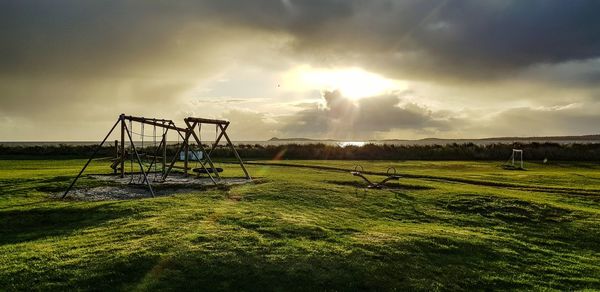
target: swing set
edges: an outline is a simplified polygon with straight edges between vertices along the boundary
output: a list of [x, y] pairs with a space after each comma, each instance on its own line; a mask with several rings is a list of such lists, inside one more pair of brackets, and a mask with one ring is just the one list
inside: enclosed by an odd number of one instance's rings
[[[222, 137], [226, 138], [227, 144], [235, 155], [247, 179], [251, 178], [234, 146], [227, 134], [226, 130], [230, 123], [229, 121], [197, 118], [191, 117], [184, 119], [187, 128], [177, 127], [172, 120], [130, 116], [121, 114], [106, 136], [96, 148], [83, 167], [64, 193], [61, 198], [65, 198], [80, 177], [118, 125], [120, 124], [120, 142], [115, 140], [116, 156], [110, 165], [114, 174], [118, 174], [121, 178], [130, 175], [129, 185], [146, 185], [153, 198], [155, 194], [151, 183], [161, 183], [165, 181], [173, 169], [183, 169], [184, 175], [188, 177], [188, 171], [192, 170], [198, 174], [206, 174], [215, 185], [222, 181], [219, 173], [224, 169], [215, 167], [210, 155], [217, 146]], [[201, 124], [215, 124], [215, 142], [207, 153], [201, 141]], [[167, 134], [171, 130], [177, 133], [179, 149], [169, 163], [167, 163]], [[183, 167], [175, 165], [182, 150], [185, 154]], [[194, 137], [195, 145], [200, 151], [190, 151], [190, 137]], [[190, 168], [188, 165], [191, 152], [193, 160], [201, 167]], [[152, 135], [145, 134], [145, 129], [148, 125], [152, 127]], [[134, 137], [140, 140], [139, 151], [134, 142]], [[147, 138], [152, 138], [152, 144], [148, 146]], [[139, 133], [133, 130], [138, 123]], [[129, 171], [126, 173], [126, 161], [129, 165]], [[138, 166], [140, 170], [135, 171], [134, 163]], [[194, 132], [198, 126], [198, 135]]]
[[[188, 171], [191, 170], [199, 175], [206, 174], [211, 180], [215, 184], [222, 179], [219, 174], [224, 169], [215, 167], [211, 155], [223, 137], [226, 139], [227, 146], [231, 149], [245, 175], [245, 179], [251, 179], [250, 175], [245, 167], [242, 159], [239, 155], [225, 130], [229, 127], [230, 122], [225, 120], [210, 119], [189, 117], [184, 119], [187, 129], [177, 153], [183, 152], [184, 162], [183, 170], [185, 175], [188, 175]], [[215, 140], [207, 152], [201, 138], [202, 124], [215, 125]], [[174, 157], [166, 171], [163, 177], [167, 177], [174, 167], [175, 168], [176, 157]], [[189, 167], [190, 153], [196, 162], [196, 167], [192, 168]], [[195, 144], [190, 143], [190, 138], [193, 138], [196, 146], [200, 152], [194, 150], [190, 151], [190, 147]], [[197, 153], [202, 153], [202, 157], [198, 157]], [[197, 128], [198, 133], [195, 132]]]

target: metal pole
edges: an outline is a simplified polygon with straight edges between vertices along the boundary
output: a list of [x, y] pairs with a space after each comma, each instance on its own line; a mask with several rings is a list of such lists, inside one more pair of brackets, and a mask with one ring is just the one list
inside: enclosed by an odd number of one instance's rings
[[521, 162], [521, 167], [523, 170], [523, 152], [522, 150], [520, 154]]
[[515, 152], [514, 148], [513, 150], [512, 157], [512, 165], [514, 166]]
[[95, 150], [86, 163], [79, 173], [75, 178], [60, 199], [64, 199], [65, 197], [72, 188], [78, 179], [82, 174], [94, 157], [108, 138], [115, 128], [119, 122], [120, 121], [117, 121], [110, 130], [106, 136], [102, 141], [96, 148]]

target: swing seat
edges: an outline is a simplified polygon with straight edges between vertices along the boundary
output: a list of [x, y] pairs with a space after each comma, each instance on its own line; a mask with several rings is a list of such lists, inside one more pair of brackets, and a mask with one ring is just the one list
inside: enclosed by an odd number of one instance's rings
[[[213, 169], [211, 168], [193, 168], [193, 172], [201, 174], [212, 173], [214, 173]], [[216, 172], [223, 172], [223, 168], [216, 167]]]

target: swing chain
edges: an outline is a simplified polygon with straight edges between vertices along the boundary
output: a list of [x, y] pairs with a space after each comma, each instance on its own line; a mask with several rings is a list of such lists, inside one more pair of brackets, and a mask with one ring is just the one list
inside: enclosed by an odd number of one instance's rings
[[[130, 179], [129, 183], [131, 184], [132, 183], [134, 179], [133, 168], [133, 162], [134, 158], [133, 153], [134, 155], [133, 146], [133, 142], [131, 142], [129, 146], [130, 160]], [[129, 132], [133, 133], [133, 124], [132, 120], [129, 120], [129, 129], [126, 130], [131, 131]]]

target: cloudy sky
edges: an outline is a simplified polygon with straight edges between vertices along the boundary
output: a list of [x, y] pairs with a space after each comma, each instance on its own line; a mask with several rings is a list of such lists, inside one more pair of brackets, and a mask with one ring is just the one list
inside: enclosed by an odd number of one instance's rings
[[498, 136], [563, 135], [595, 134], [600, 132], [600, 0], [528, 1], [437, 0], [377, 1], [328, 0], [188, 1], [54, 1], [0, 0], [0, 141], [49, 140], [99, 140], [121, 113], [171, 119], [182, 125], [186, 116], [230, 119], [232, 138], [236, 140], [261, 140], [275, 136], [348, 139], [472, 138]]

